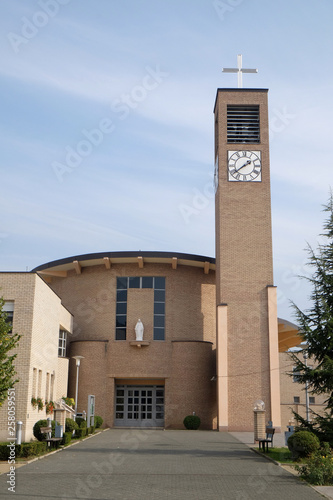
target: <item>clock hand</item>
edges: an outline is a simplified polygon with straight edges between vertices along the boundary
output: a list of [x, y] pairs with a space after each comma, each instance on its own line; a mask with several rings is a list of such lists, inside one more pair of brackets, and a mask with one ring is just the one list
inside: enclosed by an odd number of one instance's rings
[[251, 163], [251, 160], [247, 160], [247, 162], [237, 169], [236, 168], [236, 172], [237, 172], [243, 168]]

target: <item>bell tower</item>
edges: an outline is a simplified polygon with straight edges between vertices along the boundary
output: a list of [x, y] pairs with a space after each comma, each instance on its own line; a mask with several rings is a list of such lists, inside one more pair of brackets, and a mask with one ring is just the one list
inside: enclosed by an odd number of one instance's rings
[[256, 400], [265, 401], [266, 421], [271, 420], [276, 429], [280, 429], [280, 399], [276, 289], [273, 285], [273, 269], [271, 223], [269, 146], [267, 89], [225, 89], [217, 89], [214, 112], [215, 120], [216, 256], [217, 324], [217, 362], [218, 430], [253, 431], [253, 408]]

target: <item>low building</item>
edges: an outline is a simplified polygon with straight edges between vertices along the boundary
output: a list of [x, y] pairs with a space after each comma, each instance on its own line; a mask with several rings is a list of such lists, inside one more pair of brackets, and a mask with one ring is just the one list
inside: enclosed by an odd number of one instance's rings
[[[181, 428], [184, 417], [194, 412], [201, 417], [203, 429], [217, 429], [216, 334], [216, 291], [215, 260], [204, 256], [159, 252], [108, 252], [110, 253], [82, 255], [48, 263], [36, 269], [74, 314], [74, 330], [70, 347], [70, 356], [83, 355], [80, 367], [78, 411], [87, 410], [88, 394], [96, 395], [96, 412], [103, 418], [106, 426], [155, 426], [167, 428]], [[300, 342], [295, 324], [278, 318], [278, 342], [280, 365], [281, 407], [281, 428], [283, 432], [292, 419], [292, 409], [298, 409], [305, 414], [299, 405], [306, 404], [302, 386], [293, 382], [293, 378], [286, 374], [292, 369], [287, 350]], [[76, 372], [75, 361], [70, 359], [69, 395], [75, 397]], [[136, 340], [135, 326], [139, 318], [144, 325], [143, 340]], [[246, 388], [239, 386], [238, 399]], [[322, 405], [322, 398], [315, 398], [316, 403]]]
[[[296, 425], [296, 423], [293, 412], [295, 412], [305, 419], [306, 417], [306, 396], [305, 385], [298, 382], [294, 364], [288, 352], [280, 352], [280, 370], [281, 392], [281, 418], [285, 429], [286, 426], [291, 425]], [[312, 419], [312, 412], [319, 414], [323, 414], [325, 409], [325, 401], [328, 397], [328, 394], [323, 394], [313, 395], [309, 390], [308, 397], [309, 418]], [[302, 352], [300, 352], [296, 355], [302, 358]], [[309, 367], [312, 363], [309, 359]]]
[[[14, 385], [15, 397], [15, 421], [23, 421], [23, 429], [22, 440], [28, 441], [33, 438], [33, 425], [37, 420], [47, 418], [45, 403], [51, 401], [55, 402], [67, 395], [68, 372], [69, 360], [67, 356], [73, 320], [72, 315], [63, 305], [60, 298], [37, 273], [3, 272], [0, 276], [0, 294], [5, 300], [5, 309], [12, 318], [13, 332], [18, 333], [22, 336], [16, 350], [15, 368], [19, 382]], [[0, 440], [5, 442], [9, 436], [8, 429], [8, 400], [0, 407]], [[42, 400], [43, 408], [39, 409], [33, 402], [38, 399]]]

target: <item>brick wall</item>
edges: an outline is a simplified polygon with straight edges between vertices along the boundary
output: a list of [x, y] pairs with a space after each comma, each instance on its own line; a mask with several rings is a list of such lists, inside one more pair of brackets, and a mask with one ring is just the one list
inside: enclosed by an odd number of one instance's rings
[[[281, 406], [282, 428], [285, 432], [287, 426], [290, 422], [293, 426], [296, 424], [291, 410], [293, 410], [300, 414], [304, 419], [306, 416], [305, 393], [305, 385], [293, 382], [293, 378], [287, 374], [293, 371], [293, 363], [288, 352], [280, 353], [280, 354], [280, 373], [281, 395]], [[322, 414], [324, 411], [324, 401], [328, 398], [326, 394], [314, 395], [309, 392], [309, 397], [315, 397], [315, 404], [310, 404], [310, 409], [317, 413]], [[300, 403], [295, 405], [294, 401], [294, 397], [299, 397]], [[309, 365], [316, 365], [311, 360], [307, 360]], [[302, 359], [302, 352], [298, 354]]]
[[[178, 364], [179, 384], [186, 400], [188, 384], [183, 386], [184, 369], [190, 373], [190, 379], [194, 380], [192, 365], [197, 363], [197, 373], [209, 373], [205, 379], [205, 390], [197, 388], [199, 400], [206, 390], [201, 407], [197, 398], [196, 407], [202, 409], [205, 428], [212, 428], [216, 423], [215, 392], [214, 385], [210, 380], [215, 373], [215, 273], [204, 274], [203, 269], [179, 265], [175, 271], [170, 265], [158, 264], [146, 264], [142, 270], [133, 264], [117, 264], [108, 269], [103, 266], [93, 266], [82, 269], [82, 274], [78, 275], [74, 272], [70, 272], [67, 278], [53, 278], [51, 286], [62, 298], [63, 302], [74, 314], [74, 340], [71, 345], [71, 356], [77, 354], [85, 356], [81, 363], [80, 371], [78, 404], [79, 412], [86, 408], [88, 394], [96, 394], [96, 412], [102, 416], [106, 424], [112, 426], [114, 415], [114, 387], [119, 379], [165, 381], [167, 406], [166, 411], [166, 426], [182, 426], [185, 410], [189, 411], [188, 406], [180, 407], [178, 412], [171, 414], [167, 405], [178, 406], [179, 396], [172, 396], [173, 387], [177, 387], [177, 379], [171, 372]], [[116, 279], [120, 276], [164, 276], [166, 280], [166, 310], [165, 341], [153, 341], [153, 289], [128, 289], [127, 332], [127, 341], [115, 341]], [[143, 321], [144, 329], [143, 341], [149, 341], [150, 345], [139, 348], [130, 344], [135, 338], [134, 327], [139, 317]], [[174, 340], [197, 340], [198, 344], [184, 343], [188, 346], [184, 351], [185, 360], [174, 358]], [[69, 395], [74, 397], [76, 372], [71, 360], [70, 368]], [[203, 409], [209, 400], [209, 410]], [[197, 356], [202, 351], [202, 360]], [[187, 364], [186, 351], [189, 357]], [[173, 380], [170, 386], [171, 376]]]
[[[50, 400], [52, 394], [54, 399], [58, 398], [57, 389], [58, 365], [58, 345], [60, 321], [69, 328], [71, 324], [71, 315], [62, 305], [60, 299], [38, 275], [31, 273], [0, 273], [0, 285], [1, 293], [6, 300], [14, 300], [14, 308], [13, 331], [22, 335], [17, 351], [18, 355], [15, 361], [19, 382], [15, 387], [16, 395], [16, 420], [23, 421], [23, 440], [29, 440], [33, 437], [32, 428], [35, 422], [42, 418], [46, 418], [45, 408], [39, 411], [31, 406], [31, 397], [41, 397], [44, 402], [46, 397]], [[6, 402], [0, 410], [0, 439], [8, 438], [7, 429], [7, 405]], [[60, 377], [67, 378], [67, 373], [62, 370], [66, 366], [62, 364]]]
[[[267, 97], [266, 91], [219, 91], [215, 111], [217, 141], [218, 145], [219, 185], [216, 196], [216, 290], [217, 304], [224, 303], [228, 304], [228, 374], [229, 396], [229, 430], [253, 430], [253, 405], [256, 398], [265, 401], [268, 412], [270, 407], [268, 314], [266, 285], [273, 285], [270, 189]], [[261, 139], [259, 144], [227, 143], [227, 104], [259, 104]], [[232, 150], [246, 150], [261, 151], [262, 169], [262, 182], [228, 182], [228, 152]]]

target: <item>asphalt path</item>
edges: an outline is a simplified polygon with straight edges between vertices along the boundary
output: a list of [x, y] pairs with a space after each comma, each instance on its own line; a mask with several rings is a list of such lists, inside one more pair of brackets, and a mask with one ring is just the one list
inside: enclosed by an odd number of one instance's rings
[[8, 499], [27, 500], [59, 499], [122, 500], [241, 500], [259, 499], [270, 500], [318, 500], [323, 498], [318, 492], [282, 468], [256, 453], [229, 433], [206, 431], [171, 431], [140, 429], [110, 429], [51, 455], [16, 469], [15, 474], [15, 493], [8, 490], [10, 477], [5, 474], [0, 475], [0, 500]]

